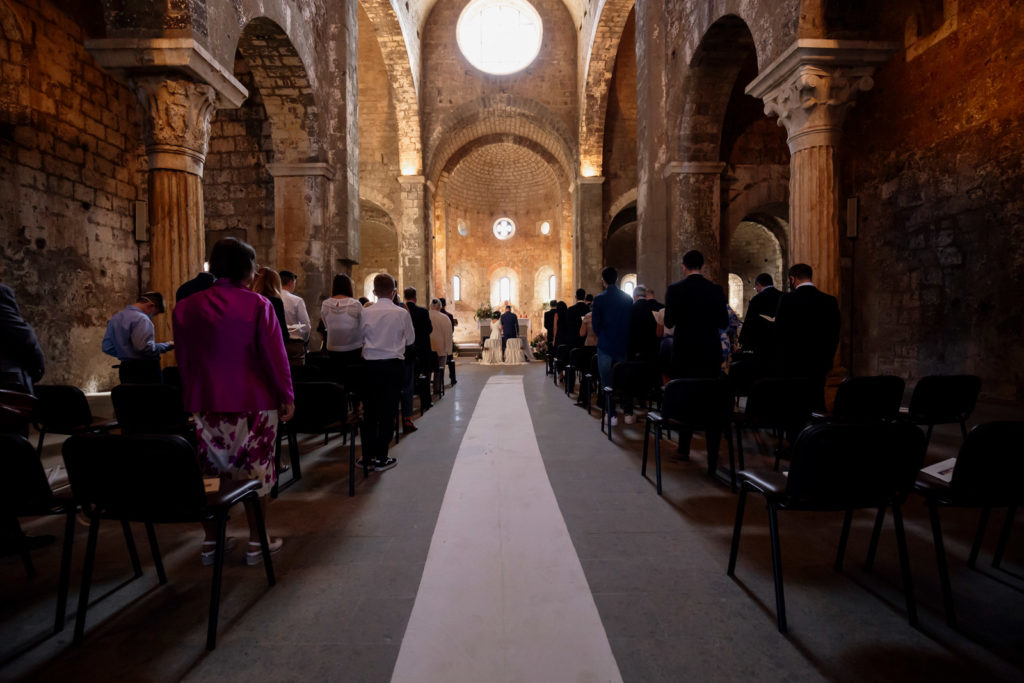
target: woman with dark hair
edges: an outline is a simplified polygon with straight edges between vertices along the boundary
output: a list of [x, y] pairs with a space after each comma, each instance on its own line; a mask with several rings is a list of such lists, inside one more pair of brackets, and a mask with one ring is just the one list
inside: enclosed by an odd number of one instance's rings
[[363, 307], [353, 296], [352, 280], [346, 274], [336, 274], [333, 280], [331, 297], [323, 301], [321, 308], [321, 316], [327, 331], [327, 351], [330, 353], [336, 367], [357, 364], [361, 361], [363, 343], [360, 327]]
[[[279, 321], [269, 300], [248, 289], [254, 274], [255, 252], [251, 246], [234, 238], [222, 238], [213, 247], [209, 269], [218, 279], [210, 288], [193, 294], [178, 303], [172, 317], [185, 409], [195, 417], [198, 458], [205, 474], [223, 479], [260, 481], [260, 505], [265, 515], [266, 497], [276, 481], [274, 454], [279, 423], [291, 419], [295, 409], [289, 364]], [[252, 510], [246, 510], [251, 531], [246, 556], [247, 563], [254, 566], [263, 560]], [[216, 528], [208, 523], [201, 553], [202, 564], [213, 564]], [[271, 553], [281, 549], [282, 539], [270, 539]]]
[[554, 327], [554, 338], [555, 350], [557, 351], [558, 346], [565, 344], [569, 344], [572, 336], [578, 336], [578, 330], [571, 330], [568, 321], [568, 309], [567, 304], [563, 301], [558, 301], [556, 307], [556, 311]]
[[252, 284], [253, 291], [267, 298], [273, 307], [281, 328], [284, 340], [288, 341], [288, 334], [283, 299], [281, 279], [277, 271], [266, 267], [260, 267]]

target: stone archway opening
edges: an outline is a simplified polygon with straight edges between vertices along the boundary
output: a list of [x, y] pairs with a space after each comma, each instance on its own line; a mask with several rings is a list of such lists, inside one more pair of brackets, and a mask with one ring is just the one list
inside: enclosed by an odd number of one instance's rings
[[[747, 303], [755, 295], [754, 280], [762, 272], [771, 276], [776, 287], [782, 289], [783, 278], [787, 267], [784, 248], [785, 235], [788, 227], [784, 219], [764, 212], [750, 214], [740, 221], [732, 232], [728, 252], [730, 305], [742, 319]], [[739, 308], [734, 297], [738, 297]]]
[[[611, 220], [606, 235], [603, 261], [605, 265], [616, 268], [619, 273], [637, 272], [637, 230], [638, 224], [636, 204], [634, 200], [623, 208]], [[592, 289], [597, 287], [597, 283], [586, 283], [585, 288]]]

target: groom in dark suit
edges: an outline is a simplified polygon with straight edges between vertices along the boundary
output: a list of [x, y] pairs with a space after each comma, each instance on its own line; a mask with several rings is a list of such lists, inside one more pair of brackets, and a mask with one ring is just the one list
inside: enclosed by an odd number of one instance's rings
[[757, 294], [750, 300], [740, 333], [739, 340], [742, 350], [752, 353], [754, 362], [760, 372], [767, 372], [776, 359], [774, 320], [782, 294], [774, 285], [772, 277], [769, 273], [761, 273], [755, 279], [754, 286]]
[[519, 337], [519, 332], [518, 317], [512, 311], [510, 306], [506, 306], [505, 311], [500, 318], [500, 323], [502, 330], [502, 353], [504, 354], [508, 339]]
[[808, 379], [812, 410], [824, 410], [824, 388], [826, 376], [831, 369], [839, 341], [840, 325], [840, 312], [836, 298], [818, 290], [812, 281], [812, 268], [806, 264], [798, 263], [791, 267], [788, 274], [791, 290], [780, 299], [775, 321], [780, 367], [783, 376]]

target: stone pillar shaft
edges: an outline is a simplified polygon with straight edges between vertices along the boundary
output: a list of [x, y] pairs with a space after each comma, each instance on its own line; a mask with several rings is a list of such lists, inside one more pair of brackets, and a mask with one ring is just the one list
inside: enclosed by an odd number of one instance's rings
[[815, 283], [822, 291], [838, 296], [840, 289], [839, 258], [840, 217], [837, 149], [832, 145], [819, 145], [800, 149], [793, 153], [791, 159], [790, 203], [790, 220], [791, 234], [789, 244], [790, 263], [805, 263], [813, 266]]
[[599, 176], [579, 177], [576, 192], [576, 211], [573, 241], [574, 251], [577, 257], [573, 259], [574, 265], [575, 283], [571, 288], [567, 282], [560, 283], [560, 290], [565, 297], [576, 288], [581, 287], [589, 291], [600, 291], [601, 275], [604, 263], [603, 188], [604, 177]]
[[719, 281], [721, 273], [720, 215], [721, 211], [721, 174], [726, 164], [719, 162], [669, 163], [664, 170], [670, 204], [672, 227], [669, 233], [669, 253], [671, 282], [682, 278], [682, 257], [688, 250], [699, 250], [705, 257], [705, 276], [712, 281]]
[[397, 278], [399, 289], [411, 286], [416, 288], [421, 303], [428, 294], [430, 259], [430, 240], [425, 225], [426, 182], [424, 176], [398, 176], [401, 185], [402, 209], [398, 228], [399, 246], [399, 272], [394, 274]]

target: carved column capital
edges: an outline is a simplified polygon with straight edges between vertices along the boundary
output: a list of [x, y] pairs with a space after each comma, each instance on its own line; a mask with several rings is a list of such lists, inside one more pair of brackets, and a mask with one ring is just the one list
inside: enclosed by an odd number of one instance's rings
[[133, 77], [137, 97], [142, 106], [144, 135], [150, 170], [163, 169], [182, 171], [202, 177], [210, 136], [210, 121], [215, 109], [216, 91], [213, 86], [179, 78], [153, 75]]
[[895, 44], [878, 42], [802, 39], [797, 41], [747, 86], [746, 92], [765, 101], [765, 114], [778, 116], [780, 126], [786, 126], [791, 153], [814, 146], [837, 144], [843, 120], [860, 92], [870, 90], [874, 84], [872, 76], [877, 65], [885, 62], [896, 48]]
[[812, 146], [837, 144], [843, 121], [859, 92], [870, 90], [874, 84], [872, 77], [874, 67], [838, 68], [824, 68], [805, 64], [799, 66], [788, 80], [763, 97], [766, 114], [778, 116], [779, 125], [785, 126], [788, 134], [787, 141], [792, 152]]

